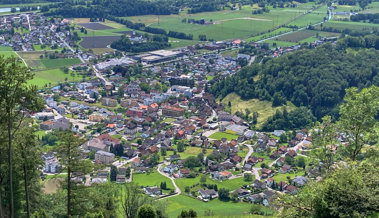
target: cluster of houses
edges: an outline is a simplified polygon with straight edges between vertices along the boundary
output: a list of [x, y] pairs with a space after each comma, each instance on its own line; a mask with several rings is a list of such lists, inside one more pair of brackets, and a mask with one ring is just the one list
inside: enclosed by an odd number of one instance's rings
[[53, 19], [34, 13], [26, 13], [24, 14], [18, 14], [2, 16], [0, 19], [0, 27], [2, 31], [0, 35], [0, 45], [12, 47], [16, 51], [33, 51], [34, 49], [33, 45], [40, 45], [50, 47], [63, 48], [66, 46], [61, 37], [69, 44], [74, 45], [70, 39], [69, 20]]

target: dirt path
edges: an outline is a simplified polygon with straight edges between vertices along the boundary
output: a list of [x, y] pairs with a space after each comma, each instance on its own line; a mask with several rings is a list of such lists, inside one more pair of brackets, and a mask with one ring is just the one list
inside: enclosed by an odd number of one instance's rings
[[273, 20], [259, 18], [247, 17], [243, 17], [241, 18], [235, 18], [220, 20], [214, 22], [214, 24], [221, 24], [222, 22], [236, 20], [247, 20], [260, 21], [264, 21], [268, 22]]

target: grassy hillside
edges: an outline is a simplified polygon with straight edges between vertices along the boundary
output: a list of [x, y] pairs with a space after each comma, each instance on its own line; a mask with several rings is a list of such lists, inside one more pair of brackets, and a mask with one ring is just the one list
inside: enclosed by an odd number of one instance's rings
[[[255, 112], [254, 111], [259, 113], [258, 121], [258, 125], [256, 126], [260, 127], [262, 124], [264, 122], [271, 116], [275, 114], [276, 110], [278, 109], [282, 110], [284, 108], [283, 106], [279, 107], [272, 107], [272, 103], [268, 101], [261, 101], [257, 99], [251, 99], [247, 101], [242, 100], [237, 94], [233, 93], [227, 95], [222, 101], [223, 104], [227, 106], [229, 101], [231, 102], [231, 112], [234, 113], [238, 111], [245, 113], [245, 109], [249, 109], [251, 112]], [[287, 102], [288, 106], [286, 106], [288, 111], [289, 111], [295, 108], [296, 107], [292, 104], [293, 103]]]

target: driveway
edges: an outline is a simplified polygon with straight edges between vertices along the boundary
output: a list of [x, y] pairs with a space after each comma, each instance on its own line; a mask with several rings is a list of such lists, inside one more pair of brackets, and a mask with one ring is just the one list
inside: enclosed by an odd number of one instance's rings
[[163, 164], [164, 163], [162, 163], [158, 165], [158, 172], [162, 175], [170, 179], [172, 182], [175, 188], [175, 192], [177, 192], [173, 195], [171, 195], [160, 199], [163, 199], [179, 195], [181, 194], [181, 190], [180, 189], [176, 184], [174, 178], [173, 178], [167, 174], [163, 172], [162, 168]]

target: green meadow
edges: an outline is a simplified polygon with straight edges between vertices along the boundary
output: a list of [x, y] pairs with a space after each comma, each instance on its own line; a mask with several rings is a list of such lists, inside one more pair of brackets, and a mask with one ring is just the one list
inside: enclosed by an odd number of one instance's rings
[[62, 69], [56, 68], [58, 69], [54, 69], [39, 71], [35, 71], [35, 76], [29, 83], [37, 86], [40, 88], [44, 88], [46, 84], [47, 86], [51, 85], [55, 85], [60, 82], [65, 82], [67, 77], [67, 81], [70, 82], [80, 81], [81, 77], [77, 76], [74, 74], [76, 76], [72, 76], [71, 73], [65, 74]]

